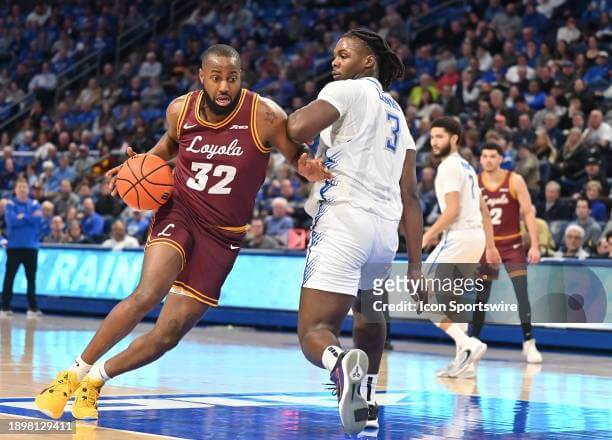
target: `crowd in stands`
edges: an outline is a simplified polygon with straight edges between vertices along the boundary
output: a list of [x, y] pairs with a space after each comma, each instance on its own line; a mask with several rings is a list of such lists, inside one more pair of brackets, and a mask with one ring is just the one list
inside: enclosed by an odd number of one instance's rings
[[[243, 85], [275, 100], [290, 113], [313, 100], [325, 82], [334, 45], [345, 30], [364, 25], [384, 35], [407, 66], [405, 78], [392, 84], [390, 91], [403, 108], [418, 149], [419, 192], [426, 226], [439, 216], [433, 186], [435, 174], [428, 134], [431, 121], [442, 115], [456, 115], [465, 127], [462, 154], [478, 169], [479, 146], [488, 141], [498, 142], [504, 150], [503, 167], [523, 175], [530, 190], [542, 230], [540, 245], [545, 256], [612, 256], [609, 179], [612, 175], [612, 92], [609, 63], [612, 35], [609, 2], [581, 0], [544, 0], [520, 2], [474, 0], [429, 13], [437, 2], [385, 1], [250, 1], [246, 4], [204, 1], [179, 25], [165, 30], [124, 58], [118, 68], [112, 63], [117, 33], [139, 22], [152, 6], [147, 2], [75, 0], [51, 5], [42, 2], [29, 11], [12, 2], [0, 3], [0, 123], [29, 91], [37, 98], [27, 118], [0, 134], [4, 157], [0, 161], [0, 193], [6, 201], [19, 174], [28, 180], [32, 196], [42, 202], [47, 228], [41, 240], [48, 243], [100, 243], [117, 249], [144, 243], [151, 213], [131, 210], [110, 195], [103, 173], [123, 160], [127, 144], [137, 152], [147, 151], [164, 131], [165, 108], [172, 98], [200, 87], [197, 74], [201, 54], [208, 45], [220, 42], [232, 45], [241, 53]], [[258, 196], [254, 217], [243, 246], [255, 248], [304, 248], [310, 220], [302, 208], [310, 188], [278, 154], [272, 154], [267, 179]], [[79, 90], [69, 90], [54, 101], [58, 75], [93, 48], [100, 48], [108, 55], [99, 76], [88, 78]], [[166, 2], [156, 1], [153, 6], [163, 11]]]

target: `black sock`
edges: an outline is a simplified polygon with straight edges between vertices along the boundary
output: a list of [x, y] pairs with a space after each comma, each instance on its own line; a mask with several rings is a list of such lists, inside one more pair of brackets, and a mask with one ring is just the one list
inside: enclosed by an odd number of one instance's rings
[[[484, 325], [485, 319], [485, 311], [476, 310], [473, 312], [472, 323], [472, 336], [476, 338], [480, 339], [481, 332]], [[476, 304], [487, 304], [489, 300], [492, 285], [492, 281], [483, 281], [483, 290], [476, 295]]]
[[527, 275], [518, 275], [511, 278], [514, 288], [518, 304], [519, 314], [524, 341], [527, 341], [533, 338], [532, 334], [531, 315], [531, 310], [528, 296], [527, 283]]

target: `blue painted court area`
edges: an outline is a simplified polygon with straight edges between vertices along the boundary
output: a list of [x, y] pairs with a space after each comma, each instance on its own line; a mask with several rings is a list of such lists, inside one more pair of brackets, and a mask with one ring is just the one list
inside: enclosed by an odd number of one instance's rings
[[[97, 426], [121, 430], [190, 439], [214, 439], [221, 440], [262, 438], [271, 439], [341, 439], [346, 438], [338, 424], [338, 417], [333, 400], [323, 393], [287, 393], [280, 394], [264, 393], [246, 395], [236, 394], [182, 394], [105, 397], [100, 404], [101, 418]], [[612, 438], [610, 431], [612, 414], [609, 409], [586, 408], [570, 404], [555, 404], [428, 392], [421, 393], [392, 391], [381, 395], [381, 400], [386, 401], [380, 416], [381, 428], [377, 431], [366, 431], [358, 436], [385, 439], [408, 438], [497, 438], [502, 435], [506, 438], [568, 438]], [[32, 417], [41, 416], [33, 408], [33, 399], [0, 399], [0, 413]], [[76, 431], [87, 431], [92, 424], [80, 423]], [[61, 420], [72, 420], [71, 414], [67, 413]]]
[[[74, 439], [108, 439], [161, 437], [226, 440], [243, 439], [344, 439], [334, 396], [323, 388], [328, 374], [304, 361], [294, 334], [215, 327], [195, 328], [179, 346], [155, 363], [113, 379], [103, 389], [100, 404], [100, 420], [96, 423], [78, 422]], [[612, 383], [609, 357], [544, 352], [544, 365], [526, 365], [519, 349], [490, 349], [481, 363], [476, 380], [436, 379], [435, 370], [446, 363], [453, 350], [450, 346], [396, 341], [396, 350], [384, 354], [378, 386], [378, 401], [382, 405], [378, 432], [366, 431], [352, 438], [407, 439], [612, 439]], [[62, 318], [47, 318], [38, 324], [15, 318], [11, 325], [1, 324], [0, 418], [19, 417], [45, 418], [33, 407], [34, 397], [57, 371], [66, 367], [99, 321]], [[149, 323], [137, 327], [134, 337], [150, 328]], [[73, 420], [68, 406], [62, 420]], [[130, 342], [129, 338], [116, 349], [121, 349]], [[38, 434], [19, 438], [42, 438]]]

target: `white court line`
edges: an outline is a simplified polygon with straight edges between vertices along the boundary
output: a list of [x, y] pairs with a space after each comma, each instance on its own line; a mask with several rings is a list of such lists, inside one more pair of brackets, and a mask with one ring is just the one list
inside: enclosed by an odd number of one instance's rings
[[218, 397], [212, 396], [208, 397], [204, 396], [195, 396], [197, 397], [192, 397], [170, 398], [169, 400], [181, 402], [186, 402], [199, 403], [198, 407], [222, 406], [237, 407], [273, 406], [274, 402], [264, 402], [249, 400], [245, 398], [241, 399], [234, 399], [226, 397]]
[[[112, 411], [156, 410], [171, 409], [187, 409], [212, 407], [204, 403], [196, 403], [187, 401], [183, 401], [171, 399], [140, 399], [136, 398], [116, 399], [109, 400], [102, 398], [98, 402], [103, 405], [99, 408], [99, 412]], [[30, 400], [26, 401], [11, 401], [1, 402], [0, 404], [6, 406], [29, 410], [37, 410], [34, 401]], [[68, 402], [64, 412], [70, 412], [72, 407], [72, 402]]]

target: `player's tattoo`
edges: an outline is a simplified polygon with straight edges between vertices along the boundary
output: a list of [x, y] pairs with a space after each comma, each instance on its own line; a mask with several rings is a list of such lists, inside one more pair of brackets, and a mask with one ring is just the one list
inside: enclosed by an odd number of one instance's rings
[[277, 117], [272, 111], [267, 111], [266, 113], [265, 120], [271, 124], [273, 124], [275, 121]]

